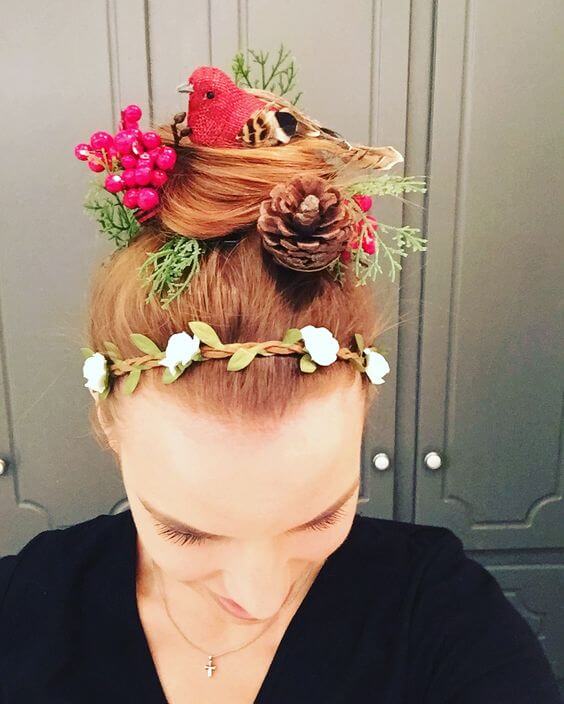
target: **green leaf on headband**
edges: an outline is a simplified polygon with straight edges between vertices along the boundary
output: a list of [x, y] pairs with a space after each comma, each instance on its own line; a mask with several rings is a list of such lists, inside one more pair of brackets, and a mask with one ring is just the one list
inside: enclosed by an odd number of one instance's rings
[[237, 371], [242, 369], [249, 365], [258, 353], [260, 348], [256, 346], [252, 348], [239, 348], [231, 357], [227, 365], [227, 371]]
[[99, 393], [99, 398], [104, 399], [107, 397], [110, 392], [111, 388], [109, 380], [108, 380], [105, 387], [104, 391]]
[[134, 345], [140, 350], [146, 354], [161, 358], [164, 357], [164, 354], [158, 347], [154, 342], [147, 337], [139, 333], [131, 333], [130, 338]]
[[300, 329], [296, 328], [289, 328], [286, 332], [282, 341], [285, 344], [294, 344], [303, 338]]
[[356, 342], [359, 353], [362, 354], [365, 347], [364, 339], [362, 335], [358, 333], [355, 333], [354, 337]]
[[141, 374], [141, 368], [134, 368], [129, 374], [123, 386], [123, 390], [125, 394], [131, 394], [135, 389], [139, 381]]
[[172, 374], [167, 366], [164, 371], [162, 377], [162, 382], [165, 384], [169, 384], [175, 381], [184, 371], [191, 364], [193, 360], [189, 360], [186, 364], [182, 364], [178, 365], [176, 372]]
[[209, 324], [201, 321], [190, 321], [188, 324], [193, 333], [205, 344], [215, 349], [224, 349], [224, 345], [217, 334]]
[[94, 355], [95, 353], [93, 350], [87, 347], [81, 347], [80, 349], [85, 359], [86, 359]]
[[104, 341], [104, 345], [107, 351], [109, 357], [115, 362], [124, 359], [118, 347], [113, 343], [108, 341]]
[[313, 361], [309, 353], [306, 353], [300, 357], [300, 368], [302, 372], [310, 373], [316, 371], [317, 365]]

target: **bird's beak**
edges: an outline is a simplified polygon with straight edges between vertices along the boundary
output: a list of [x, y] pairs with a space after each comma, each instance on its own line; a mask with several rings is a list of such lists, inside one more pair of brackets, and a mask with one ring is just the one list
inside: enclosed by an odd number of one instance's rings
[[190, 93], [194, 91], [194, 87], [186, 82], [181, 84], [176, 87], [176, 91], [182, 93]]

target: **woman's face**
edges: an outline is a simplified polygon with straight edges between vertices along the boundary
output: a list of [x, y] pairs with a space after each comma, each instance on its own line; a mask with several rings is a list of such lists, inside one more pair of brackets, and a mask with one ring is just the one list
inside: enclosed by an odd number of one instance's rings
[[[360, 380], [354, 386], [333, 391], [324, 397], [310, 400], [271, 431], [243, 424], [232, 428], [202, 414], [172, 405], [149, 386], [139, 388], [133, 395], [124, 398], [123, 421], [114, 448], [118, 454], [129, 504], [143, 548], [171, 582], [195, 588], [217, 611], [219, 619], [234, 620], [217, 602], [217, 596], [233, 600], [255, 619], [270, 619], [282, 606], [291, 588], [326, 560], [346, 539], [356, 511], [359, 489], [361, 444], [364, 421], [364, 410]], [[332, 506], [331, 514], [320, 516]]]

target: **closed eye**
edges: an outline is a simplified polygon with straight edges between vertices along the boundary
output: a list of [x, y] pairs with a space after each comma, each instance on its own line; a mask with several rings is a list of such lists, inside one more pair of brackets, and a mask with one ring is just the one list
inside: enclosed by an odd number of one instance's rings
[[[158, 529], [158, 533], [165, 536], [167, 540], [181, 545], [190, 544], [201, 544], [209, 540], [206, 536], [176, 530], [154, 519], [153, 520]], [[316, 522], [307, 526], [304, 530], [324, 530], [341, 520], [345, 512], [342, 507], [331, 514]]]

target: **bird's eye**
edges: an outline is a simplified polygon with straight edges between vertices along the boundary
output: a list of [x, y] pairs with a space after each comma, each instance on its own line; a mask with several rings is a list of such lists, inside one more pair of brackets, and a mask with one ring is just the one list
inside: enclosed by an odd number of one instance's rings
[[209, 91], [206, 93], [206, 97], [209, 99], [215, 98], [214, 97], [214, 93], [213, 91]]

